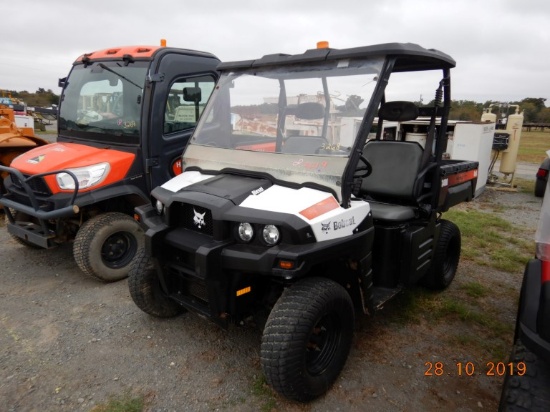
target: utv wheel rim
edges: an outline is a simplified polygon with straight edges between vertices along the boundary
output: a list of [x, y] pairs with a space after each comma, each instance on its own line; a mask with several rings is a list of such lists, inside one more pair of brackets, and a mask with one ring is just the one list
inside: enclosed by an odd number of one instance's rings
[[104, 243], [101, 250], [101, 257], [106, 266], [113, 269], [124, 267], [132, 260], [136, 253], [137, 249], [137, 241], [134, 236], [126, 232], [119, 232], [108, 237]]
[[341, 338], [341, 326], [337, 316], [333, 314], [327, 314], [319, 320], [312, 330], [307, 344], [306, 363], [306, 367], [309, 374], [313, 376], [320, 375], [328, 368], [337, 352]]

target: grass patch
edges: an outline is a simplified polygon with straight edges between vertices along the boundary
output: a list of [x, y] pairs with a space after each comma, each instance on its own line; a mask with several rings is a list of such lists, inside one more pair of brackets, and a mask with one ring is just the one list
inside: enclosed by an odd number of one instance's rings
[[129, 393], [125, 393], [121, 395], [116, 395], [110, 396], [106, 403], [97, 405], [89, 412], [143, 412], [145, 407], [145, 397], [142, 395], [133, 395]]
[[487, 296], [489, 293], [489, 289], [485, 286], [477, 282], [470, 282], [461, 286], [461, 289], [463, 289], [467, 295], [473, 298], [478, 298]]
[[275, 398], [271, 389], [268, 385], [266, 381], [265, 376], [263, 374], [260, 376], [255, 378], [252, 385], [252, 393], [257, 397], [263, 400], [260, 411], [265, 412], [273, 411], [276, 407], [276, 403]]
[[[397, 306], [399, 310], [395, 312], [392, 321], [399, 323], [424, 321], [430, 324], [448, 324], [453, 332], [443, 338], [451, 344], [466, 349], [482, 350], [490, 355], [494, 359], [504, 359], [507, 351], [510, 337], [513, 333], [514, 325], [500, 321], [493, 307], [482, 307], [483, 302], [468, 303], [464, 298], [418, 289], [404, 291], [398, 299]], [[472, 282], [460, 288], [468, 295], [472, 294], [478, 297], [485, 296], [490, 293], [488, 288], [476, 282]], [[452, 327], [459, 322], [467, 326], [467, 331], [459, 327]]]
[[514, 178], [514, 183], [516, 186], [518, 191], [524, 193], [534, 194], [535, 185], [536, 181], [534, 179], [532, 180], [528, 180], [520, 178]]
[[546, 131], [532, 131], [530, 132], [522, 131], [520, 143], [518, 150], [518, 155], [517, 160], [519, 161], [540, 164], [546, 157], [546, 151], [550, 149], [550, 132]]
[[521, 231], [507, 221], [493, 214], [485, 213], [473, 210], [464, 211], [458, 210], [451, 210], [444, 216], [459, 226], [462, 234], [462, 258], [472, 261], [480, 265], [511, 273], [521, 273], [525, 265], [532, 255], [534, 247], [533, 242], [521, 238]]

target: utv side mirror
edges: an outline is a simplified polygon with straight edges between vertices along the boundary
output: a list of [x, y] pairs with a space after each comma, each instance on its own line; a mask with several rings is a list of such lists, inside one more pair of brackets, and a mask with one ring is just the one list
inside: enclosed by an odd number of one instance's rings
[[59, 78], [58, 81], [58, 87], [64, 88], [66, 84], [67, 78], [68, 77], [63, 77], [65, 78]]
[[185, 87], [187, 88], [183, 88], [183, 95], [184, 101], [191, 102], [195, 102], [197, 103], [201, 101], [202, 97], [201, 92], [201, 88], [199, 87]]

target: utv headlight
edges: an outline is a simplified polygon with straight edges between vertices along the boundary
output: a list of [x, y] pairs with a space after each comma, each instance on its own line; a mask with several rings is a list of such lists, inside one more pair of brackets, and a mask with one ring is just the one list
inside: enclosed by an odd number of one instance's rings
[[[110, 170], [110, 166], [109, 163], [101, 163], [95, 165], [71, 169], [67, 169], [75, 175], [78, 181], [79, 189], [85, 189], [98, 184], [107, 176]], [[75, 183], [72, 177], [67, 173], [60, 173], [55, 176], [60, 189], [67, 190], [75, 189]]]
[[265, 225], [262, 232], [264, 242], [271, 246], [272, 246], [278, 243], [280, 239], [280, 233], [278, 229], [275, 225]]
[[155, 207], [156, 211], [158, 215], [163, 215], [164, 213], [164, 209], [165, 209], [164, 205], [160, 200], [156, 200]]
[[249, 223], [244, 222], [239, 224], [238, 229], [238, 235], [241, 240], [245, 242], [247, 242], [251, 241], [254, 235], [254, 231], [253, 226]]

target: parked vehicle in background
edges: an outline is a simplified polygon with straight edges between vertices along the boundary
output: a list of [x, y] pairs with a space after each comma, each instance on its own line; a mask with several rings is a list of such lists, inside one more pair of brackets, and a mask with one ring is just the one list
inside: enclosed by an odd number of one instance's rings
[[[474, 197], [479, 162], [443, 159], [450, 102], [450, 70], [456, 62], [446, 54], [412, 44], [395, 43], [338, 50], [322, 47], [297, 55], [275, 54], [255, 60], [220, 64], [220, 80], [183, 155], [184, 172], [152, 191], [153, 203], [135, 208], [146, 232], [146, 251], [138, 257], [129, 277], [130, 294], [138, 307], [150, 315], [169, 318], [189, 309], [223, 327], [254, 322], [264, 327], [260, 361], [268, 383], [286, 398], [307, 402], [327, 392], [344, 366], [352, 343], [355, 313], [371, 314], [404, 288], [420, 283], [434, 289], [446, 289], [454, 278], [460, 257], [461, 239], [459, 228], [441, 215], [451, 207]], [[427, 79], [425, 89], [437, 90], [433, 106], [419, 108], [412, 102], [400, 100], [386, 101], [402, 91], [402, 84], [419, 86], [410, 95], [421, 95], [420, 79]], [[415, 120], [425, 115], [424, 124]]]
[[6, 179], [6, 192], [0, 198], [0, 203], [6, 208], [8, 233], [21, 244], [33, 247], [50, 248], [65, 242], [72, 242], [75, 261], [83, 272], [103, 281], [115, 281], [126, 277], [132, 260], [143, 245], [143, 233], [132, 217], [136, 206], [148, 203], [151, 189], [165, 182], [181, 171], [180, 156], [213, 89], [218, 77], [216, 70], [219, 60], [211, 53], [161, 46], [117, 47], [84, 54], [75, 61], [67, 78], [59, 80], [63, 88], [59, 104], [57, 142], [33, 150], [14, 160], [10, 167], [0, 166], [0, 171], [10, 175]]
[[[535, 192], [535, 196], [540, 197], [544, 196], [550, 172], [550, 158], [548, 156], [541, 164], [538, 170], [536, 175]], [[547, 153], [550, 155], [550, 151]]]
[[[8, 166], [15, 158], [23, 153], [39, 146], [47, 145], [47, 141], [35, 135], [34, 130], [34, 123], [32, 117], [25, 114], [20, 114], [18, 105], [10, 98], [0, 98], [0, 166]], [[9, 174], [0, 170], [0, 193], [4, 193], [3, 179]]]
[[537, 231], [535, 237], [536, 246], [535, 257], [526, 264], [521, 290], [513, 349], [507, 369], [507, 375], [504, 382], [500, 406], [500, 411], [550, 411], [550, 405], [550, 191], [547, 184]]

